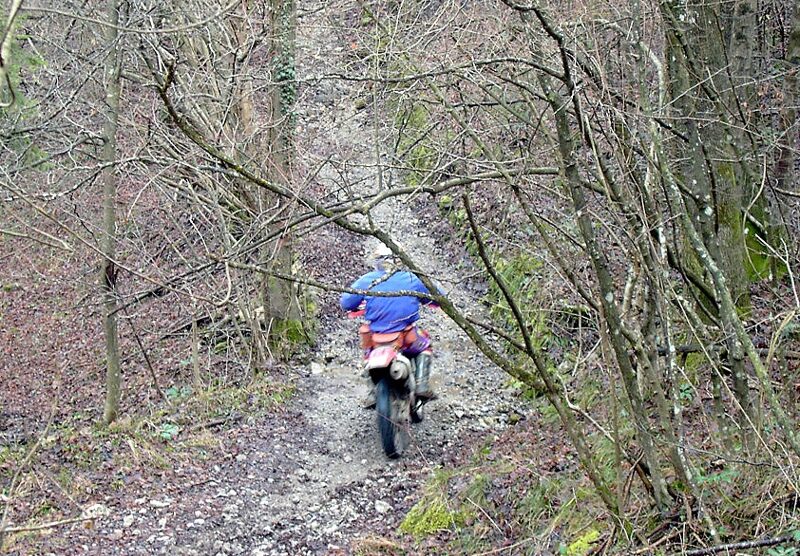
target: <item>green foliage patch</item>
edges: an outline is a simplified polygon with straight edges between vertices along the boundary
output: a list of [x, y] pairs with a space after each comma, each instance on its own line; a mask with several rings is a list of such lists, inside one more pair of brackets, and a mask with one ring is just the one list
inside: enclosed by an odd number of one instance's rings
[[299, 352], [305, 347], [313, 344], [313, 338], [306, 328], [305, 322], [300, 319], [286, 319], [274, 321], [270, 331], [269, 342], [271, 351], [281, 359], [286, 359]]
[[416, 103], [411, 103], [403, 106], [397, 106], [395, 125], [399, 135], [398, 146], [399, 157], [405, 161], [408, 170], [405, 176], [406, 183], [410, 185], [419, 185], [427, 174], [434, 166], [436, 158], [436, 154], [426, 139], [429, 117], [428, 111], [423, 105]]
[[592, 547], [592, 544], [596, 542], [600, 537], [600, 532], [597, 530], [592, 528], [585, 533], [579, 536], [567, 546], [565, 550], [561, 552], [567, 556], [584, 556], [588, 554]]
[[447, 530], [462, 525], [465, 520], [465, 513], [448, 509], [447, 500], [440, 496], [425, 497], [417, 503], [406, 516], [398, 529], [403, 533], [410, 534], [418, 539], [426, 537], [438, 532]]
[[300, 311], [300, 317], [277, 320], [272, 323], [269, 339], [270, 350], [281, 359], [286, 359], [299, 354], [315, 344], [318, 307], [316, 301], [316, 293], [306, 290], [301, 290], [297, 294]]
[[259, 373], [249, 383], [242, 385], [228, 385], [219, 382], [213, 383], [207, 388], [193, 396], [185, 399], [177, 409], [182, 416], [178, 422], [191, 422], [204, 419], [215, 419], [239, 413], [254, 416], [259, 416], [263, 415], [276, 406], [284, 404], [293, 397], [295, 390], [294, 385], [276, 382], [272, 381], [268, 374]]
[[514, 516], [525, 531], [533, 532], [539, 529], [543, 521], [553, 516], [560, 505], [559, 498], [559, 493], [564, 486], [564, 480], [558, 476], [532, 483], [523, 496], [517, 500], [513, 507]]
[[[24, 14], [19, 14], [14, 25], [10, 31], [11, 35], [9, 59], [7, 61], [7, 73], [10, 85], [4, 80], [0, 85], [0, 121], [0, 129], [4, 131], [3, 144], [17, 155], [21, 164], [25, 166], [36, 167], [42, 171], [51, 169], [47, 162], [49, 156], [47, 152], [32, 141], [29, 134], [15, 131], [21, 123], [36, 115], [38, 111], [37, 104], [23, 94], [20, 84], [23, 79], [46, 65], [46, 61], [37, 54], [21, 46], [29, 36], [19, 31], [25, 19]], [[0, 9], [0, 22], [6, 23], [6, 15]]]
[[[537, 273], [543, 266], [542, 261], [527, 251], [520, 251], [512, 255], [493, 254], [491, 263], [511, 293], [522, 316], [522, 321], [536, 349], [546, 349], [555, 339], [547, 322], [545, 312], [540, 309], [539, 290], [537, 280]], [[492, 279], [485, 301], [490, 305], [490, 313], [492, 320], [521, 342], [520, 325], [499, 285]], [[523, 395], [532, 400], [542, 394], [535, 385], [522, 385]], [[518, 354], [516, 364], [528, 366], [532, 363], [526, 356]], [[513, 347], [508, 353], [515, 353]]]
[[21, 463], [25, 457], [26, 451], [24, 447], [16, 445], [4, 445], [0, 447], [0, 477], [10, 478]]
[[[19, 115], [23, 109], [32, 107], [32, 102], [21, 93], [20, 86], [23, 75], [46, 66], [45, 60], [37, 54], [27, 49], [23, 48], [22, 43], [30, 37], [19, 30], [25, 19], [25, 14], [18, 14], [11, 30], [10, 53], [7, 62], [7, 74], [11, 83], [12, 90], [8, 90], [8, 85], [4, 82], [0, 84], [0, 102], [6, 104], [14, 100], [13, 104], [7, 108], [0, 108], [0, 117], [8, 115]], [[4, 10], [0, 10], [0, 21], [5, 26], [7, 16]]]
[[[521, 462], [529, 462], [533, 447], [520, 440], [511, 442], [495, 440], [477, 447], [470, 463], [461, 467], [436, 472], [426, 487], [426, 493], [404, 519], [399, 531], [414, 536], [418, 541], [436, 534], [442, 554], [456, 554], [485, 552], [509, 542], [519, 542], [520, 548], [529, 542], [531, 547], [521, 548], [520, 554], [537, 554], [545, 546], [550, 546], [550, 552], [573, 556], [586, 556], [599, 540], [606, 525], [595, 518], [603, 507], [593, 489], [582, 483], [580, 470], [571, 466], [558, 473], [544, 475]], [[505, 536], [511, 531], [515, 532], [512, 537]], [[563, 539], [559, 544], [553, 539]]]
[[769, 279], [777, 280], [786, 275], [788, 271], [784, 261], [774, 256], [766, 246], [770, 241], [751, 221], [746, 221], [743, 229], [746, 249], [746, 267], [748, 278], [751, 282]]

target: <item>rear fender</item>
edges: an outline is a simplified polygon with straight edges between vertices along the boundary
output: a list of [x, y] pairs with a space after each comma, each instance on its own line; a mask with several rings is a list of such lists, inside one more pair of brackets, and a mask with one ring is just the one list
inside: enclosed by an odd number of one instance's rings
[[397, 357], [398, 353], [394, 347], [390, 345], [383, 345], [375, 348], [370, 351], [365, 366], [367, 371], [378, 368], [388, 368]]

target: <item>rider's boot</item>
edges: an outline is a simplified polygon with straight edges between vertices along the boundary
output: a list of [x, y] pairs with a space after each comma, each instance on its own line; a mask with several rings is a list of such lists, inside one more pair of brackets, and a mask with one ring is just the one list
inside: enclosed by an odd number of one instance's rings
[[432, 390], [430, 386], [430, 375], [432, 355], [429, 351], [425, 351], [416, 356], [415, 369], [416, 397], [427, 400], [436, 399], [436, 395]]
[[[376, 408], [376, 385], [372, 380], [368, 371], [365, 369], [361, 375], [366, 381], [369, 391], [367, 395], [362, 400], [361, 404], [362, 408], [370, 410]], [[365, 361], [368, 357], [370, 350], [366, 348], [364, 355]]]
[[366, 397], [362, 401], [362, 407], [365, 409], [374, 409], [376, 406], [376, 387], [370, 378], [369, 383], [369, 392]]

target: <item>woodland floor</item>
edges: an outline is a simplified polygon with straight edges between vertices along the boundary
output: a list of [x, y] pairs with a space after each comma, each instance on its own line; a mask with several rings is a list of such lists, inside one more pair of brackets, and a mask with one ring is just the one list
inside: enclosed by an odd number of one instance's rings
[[[396, 530], [435, 470], [466, 456], [486, 438], [496, 438], [521, 413], [516, 393], [507, 387], [507, 378], [476, 351], [463, 333], [440, 312], [426, 311], [422, 319], [435, 341], [434, 384], [440, 398], [428, 406], [425, 422], [414, 426], [412, 451], [400, 460], [388, 461], [380, 447], [373, 412], [360, 408], [367, 384], [360, 376], [355, 323], [338, 314], [336, 293], [320, 293], [318, 343], [309, 361], [275, 373], [275, 402], [266, 410], [214, 428], [201, 429], [173, 445], [141, 449], [121, 433], [104, 440], [90, 425], [99, 410], [102, 360], [96, 350], [77, 353], [87, 344], [102, 341], [97, 310], [79, 302], [86, 293], [74, 284], [91, 282], [93, 269], [75, 263], [69, 270], [43, 268], [47, 255], [31, 252], [3, 256], [2, 339], [0, 434], [8, 455], [14, 446], [30, 447], [43, 426], [54, 395], [54, 371], [62, 353], [69, 351], [84, 365], [65, 370], [54, 423], [56, 447], [45, 444], [24, 489], [29, 505], [14, 505], [9, 516], [14, 525], [45, 523], [63, 518], [94, 515], [95, 519], [15, 535], [6, 546], [11, 554], [350, 554], [386, 542], [405, 546], [409, 553], [429, 553]], [[371, 112], [353, 101], [365, 92], [358, 83], [311, 79], [343, 65], [351, 54], [346, 35], [347, 17], [333, 5], [301, 7], [299, 39], [303, 84], [298, 134], [305, 149], [303, 164], [312, 169], [331, 155], [341, 161], [336, 171], [329, 163], [317, 178], [327, 188], [344, 174], [356, 193], [376, 190], [375, 153]], [[458, 305], [479, 311], [480, 286], [464, 279], [471, 272], [466, 254], [453, 252], [446, 231], [425, 226], [425, 207], [387, 203], [374, 214], [423, 264], [435, 269], [444, 290]], [[373, 246], [333, 230], [325, 230], [303, 243], [304, 265], [313, 276], [349, 282], [366, 269], [366, 255]], [[156, 405], [147, 387], [147, 369], [137, 360], [127, 380], [141, 388], [136, 397]], [[54, 500], [35, 508], [36, 484]], [[176, 363], [186, 354], [162, 348]], [[91, 453], [83, 462], [76, 460], [81, 448]], [[279, 393], [293, 391], [287, 402]], [[6, 457], [6, 473], [14, 463]], [[389, 172], [383, 179], [400, 179]]]

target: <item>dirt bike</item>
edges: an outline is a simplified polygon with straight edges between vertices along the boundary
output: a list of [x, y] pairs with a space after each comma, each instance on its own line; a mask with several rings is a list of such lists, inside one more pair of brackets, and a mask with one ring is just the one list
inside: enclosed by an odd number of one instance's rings
[[[403, 355], [397, 346], [396, 338], [398, 334], [372, 334], [373, 339], [376, 345], [370, 350], [365, 360], [365, 370], [375, 387], [377, 422], [383, 449], [386, 455], [391, 458], [399, 458], [410, 444], [410, 424], [422, 422], [423, 416], [423, 406], [426, 400], [417, 398], [415, 394], [415, 358]], [[355, 311], [348, 313], [353, 318], [363, 315], [363, 311]]]

